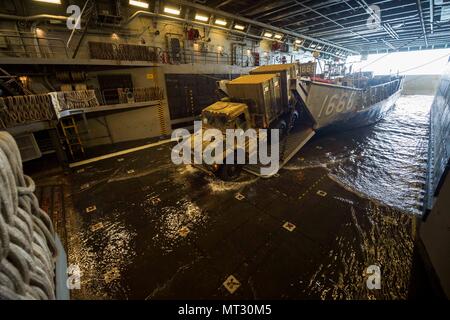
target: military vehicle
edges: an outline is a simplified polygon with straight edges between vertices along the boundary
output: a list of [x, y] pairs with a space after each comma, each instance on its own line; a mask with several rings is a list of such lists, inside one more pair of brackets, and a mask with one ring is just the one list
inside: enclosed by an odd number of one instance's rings
[[[278, 148], [281, 167], [295, 155], [318, 130], [334, 127], [354, 127], [367, 125], [376, 122], [393, 107], [400, 94], [403, 84], [403, 76], [382, 76], [376, 77], [359, 74], [355, 74], [328, 79], [310, 74], [311, 63], [303, 65], [295, 64], [285, 64], [261, 66], [251, 71], [249, 75], [242, 76], [218, 86], [228, 96], [202, 110], [202, 122], [204, 127], [220, 129], [225, 135], [226, 129], [279, 129], [280, 139]], [[242, 169], [260, 176], [261, 164], [224, 163], [224, 162], [211, 165], [196, 165], [200, 168], [213, 173], [225, 180], [232, 180], [238, 176]], [[223, 154], [223, 159], [242, 150], [228, 148]], [[248, 157], [254, 152], [247, 142], [244, 151]], [[308, 74], [300, 74], [307, 66]], [[266, 175], [261, 175], [266, 177], [274, 174]]]

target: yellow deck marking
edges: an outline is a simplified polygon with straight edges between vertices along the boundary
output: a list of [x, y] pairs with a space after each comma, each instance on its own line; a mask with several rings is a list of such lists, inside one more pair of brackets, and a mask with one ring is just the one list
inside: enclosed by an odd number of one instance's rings
[[283, 228], [291, 232], [297, 227], [292, 223], [290, 222], [285, 222], [283, 225]]
[[92, 225], [90, 229], [91, 229], [92, 232], [94, 232], [98, 230], [103, 228], [104, 226], [102, 222], [99, 222], [99, 223]]
[[230, 294], [233, 294], [241, 285], [241, 283], [232, 275], [231, 275], [223, 282], [223, 286], [227, 289]]
[[178, 232], [180, 236], [185, 237], [190, 233], [190, 229], [187, 227], [185, 226], [181, 228]]
[[308, 188], [307, 189], [307, 190], [298, 197], [298, 200], [300, 200], [314, 187], [326, 177], [326, 175], [324, 175], [316, 181]]
[[236, 193], [235, 196], [236, 199], [238, 200], [242, 200], [246, 197], [240, 193]]
[[325, 191], [319, 190], [315, 193], [318, 195], [322, 197], [325, 197], [327, 194]]
[[87, 213], [89, 213], [96, 210], [96, 206], [95, 205], [91, 205], [93, 206], [90, 206], [85, 209]]

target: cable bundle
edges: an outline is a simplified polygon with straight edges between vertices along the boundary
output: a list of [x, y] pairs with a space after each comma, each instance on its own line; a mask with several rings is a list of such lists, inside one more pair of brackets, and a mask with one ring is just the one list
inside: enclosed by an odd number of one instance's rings
[[50, 218], [40, 207], [37, 199], [34, 193], [35, 189], [34, 181], [23, 173], [21, 157], [16, 143], [11, 135], [4, 131], [0, 131], [0, 299], [55, 299], [55, 259], [56, 253], [55, 236]]

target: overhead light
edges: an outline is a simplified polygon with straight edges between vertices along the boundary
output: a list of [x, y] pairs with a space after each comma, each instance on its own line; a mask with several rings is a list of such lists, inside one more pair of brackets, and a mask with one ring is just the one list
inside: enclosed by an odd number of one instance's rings
[[279, 40], [280, 39], [284, 36], [283, 35], [277, 34], [275, 34], [274, 38]]
[[227, 25], [227, 21], [222, 19], [216, 19], [215, 22], [215, 24], [223, 26], [226, 26]]
[[264, 37], [271, 38], [272, 38], [273, 34], [269, 32], [265, 32], [264, 35]]
[[296, 44], [301, 44], [303, 41], [299, 39], [298, 39], [296, 40], [295, 41]]
[[48, 3], [57, 4], [61, 4], [61, 0], [35, 0], [33, 1], [40, 2]]
[[135, 6], [142, 8], [148, 9], [149, 8], [149, 4], [146, 2], [133, 0], [129, 0], [129, 4]]
[[235, 29], [240, 30], [241, 30], [241, 31], [245, 29], [245, 26], [237, 24], [235, 24], [234, 27]]
[[206, 22], [210, 19], [208, 18], [210, 17], [206, 16], [200, 14], [196, 14], [195, 16], [195, 20]]
[[180, 15], [180, 10], [172, 7], [169, 7], [165, 6], [163, 11], [165, 12], [163, 13], [166, 13], [174, 15]]

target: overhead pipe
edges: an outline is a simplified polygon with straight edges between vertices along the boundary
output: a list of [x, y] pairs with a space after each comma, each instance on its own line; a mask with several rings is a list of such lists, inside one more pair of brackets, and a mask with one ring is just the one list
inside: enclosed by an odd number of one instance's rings
[[[309, 10], [302, 7], [302, 9], [291, 11], [290, 12], [283, 15], [279, 15], [269, 20], [272, 22], [276, 22], [299, 15], [303, 14], [308, 12]], [[325, 7], [329, 7], [335, 4], [337, 4], [342, 0], [331, 0], [323, 2], [322, 2], [316, 5], [312, 5], [311, 8], [317, 9], [321, 9]], [[270, 12], [263, 15], [257, 16], [258, 19], [265, 16], [270, 14]], [[283, 7], [282, 10], [286, 10], [292, 6], [286, 6], [288, 7]], [[295, 1], [293, 6], [297, 6], [300, 5], [296, 2]]]
[[[212, 9], [208, 7], [195, 3], [188, 2], [180, 0], [176, 0], [173, 2], [177, 2], [188, 7], [192, 7], [224, 17], [238, 20], [249, 25], [253, 25], [270, 30], [306, 40], [313, 41], [324, 45], [330, 46], [348, 53], [359, 54], [359, 52], [346, 48], [321, 40], [291, 31], [282, 29], [277, 27], [232, 14], [219, 10]], [[224, 31], [230, 32], [248, 37], [259, 39], [266, 39], [259, 36], [247, 34], [247, 33], [211, 24], [207, 24], [177, 17], [146, 11], [139, 10], [129, 17], [123, 25], [126, 26], [138, 16], [143, 15], [168, 19], [206, 27], [210, 27]], [[0, 14], [0, 19], [23, 21], [50, 20], [67, 21], [68, 17], [48, 14], [43, 14], [28, 16], [21, 16], [5, 14]], [[310, 49], [305, 47], [301, 46], [305, 49]], [[329, 54], [331, 53], [325, 52], [323, 52]]]
[[51, 15], [47, 14], [42, 14], [30, 16], [21, 16], [5, 14], [0, 14], [0, 19], [13, 20], [26, 21], [47, 20], [52, 20], [67, 21], [68, 17], [64, 16]]
[[[332, 29], [331, 30], [327, 30], [315, 32], [314, 35], [317, 36], [326, 36], [336, 34], [342, 35], [340, 30]], [[416, 14], [405, 17], [403, 17], [392, 19], [389, 20], [388, 23], [393, 23], [397, 21], [400, 21], [411, 20], [419, 16], [417, 12]], [[362, 21], [355, 21], [358, 22], [363, 22], [365, 23], [353, 26], [353, 28], [364, 28], [366, 25], [365, 20], [360, 20]], [[327, 28], [330, 29], [330, 27]]]
[[[216, 15], [231, 19], [238, 20], [244, 23], [249, 24], [281, 33], [295, 37], [320, 43], [324, 45], [328, 45], [347, 52], [355, 54], [359, 54], [359, 52], [330, 43], [326, 41], [316, 39], [293, 31], [287, 30], [264, 23], [233, 14], [220, 10], [213, 9], [209, 7], [195, 3], [190, 2], [183, 0], [173, 0], [172, 3], [177, 3], [183, 6], [189, 7], [201, 10]], [[137, 17], [136, 13], [140, 12], [140, 14], [147, 11], [139, 11], [134, 14], [126, 21], [125, 25], [129, 23]], [[165, 18], [175, 18], [173, 17], [164, 15]]]
[[[187, 23], [204, 27], [212, 28], [241, 35], [242, 36], [249, 37], [261, 40], [268, 40], [262, 36], [248, 34], [247, 32], [240, 31], [211, 24], [201, 22], [193, 21], [183, 18], [154, 13], [152, 12], [139, 10], [132, 15], [124, 24], [123, 26], [127, 25], [133, 20], [137, 17], [141, 15], [145, 15], [151, 17], [155, 17], [169, 19], [176, 21], [181, 22]], [[355, 51], [348, 51], [350, 50], [334, 45], [330, 45], [333, 47], [339, 48], [340, 50], [344, 50], [350, 53], [360, 54]], [[326, 51], [320, 50], [314, 50], [326, 54], [328, 54], [338, 58], [342, 58], [342, 57]], [[313, 50], [312, 48], [306, 47], [302, 45], [299, 46], [306, 50]], [[315, 40], [311, 40], [323, 44], [324, 46], [328, 44], [323, 42]], [[277, 41], [276, 39], [272, 41]], [[273, 30], [273, 28], [270, 29]]]

